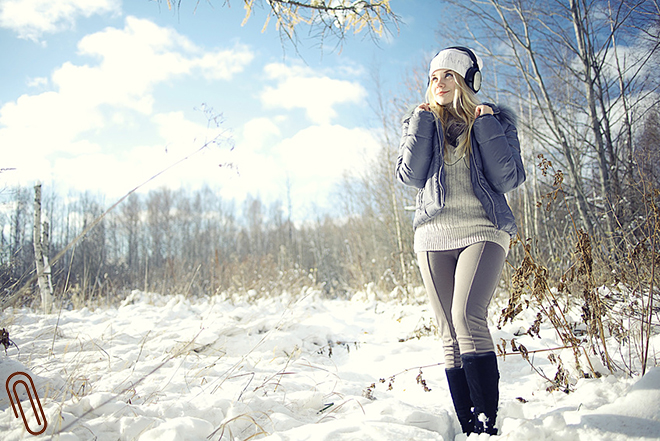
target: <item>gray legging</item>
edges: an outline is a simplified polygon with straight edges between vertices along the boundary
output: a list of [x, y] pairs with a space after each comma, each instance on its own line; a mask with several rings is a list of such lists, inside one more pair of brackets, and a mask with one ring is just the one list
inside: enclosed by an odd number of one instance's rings
[[461, 354], [491, 352], [495, 349], [487, 323], [487, 309], [499, 280], [507, 254], [501, 246], [493, 242], [480, 242], [461, 249], [446, 251], [421, 252], [417, 254], [421, 275], [437, 319], [444, 349], [446, 368], [461, 367]]

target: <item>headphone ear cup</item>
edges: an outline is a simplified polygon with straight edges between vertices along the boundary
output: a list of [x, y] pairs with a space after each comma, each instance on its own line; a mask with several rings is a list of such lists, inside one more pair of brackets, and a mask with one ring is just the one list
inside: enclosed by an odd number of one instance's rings
[[472, 88], [475, 93], [479, 91], [481, 86], [482, 80], [482, 76], [481, 72], [478, 70], [473, 74], [472, 83]]
[[481, 84], [481, 73], [478, 67], [470, 67], [466, 73], [465, 78], [466, 85], [475, 93], [479, 91]]

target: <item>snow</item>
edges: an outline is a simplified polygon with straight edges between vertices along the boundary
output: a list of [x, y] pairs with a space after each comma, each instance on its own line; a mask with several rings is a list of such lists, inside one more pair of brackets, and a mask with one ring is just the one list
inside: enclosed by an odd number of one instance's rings
[[[518, 354], [499, 358], [501, 395], [498, 424], [501, 436], [473, 435], [469, 438], [460, 432], [447, 389], [439, 339], [427, 330], [433, 323], [432, 313], [421, 294], [418, 301], [401, 302], [366, 291], [348, 299], [326, 299], [321, 293], [309, 289], [304, 292], [252, 300], [219, 296], [199, 299], [134, 292], [117, 307], [57, 311], [49, 316], [27, 309], [6, 309], [0, 316], [0, 326], [7, 328], [20, 351], [10, 346], [6, 356], [0, 347], [0, 382], [16, 371], [26, 372], [33, 378], [49, 424], [45, 433], [37, 438], [64, 440], [265, 440], [269, 441], [470, 440], [494, 439], [527, 441], [660, 440], [660, 368], [651, 368], [644, 377], [630, 377], [620, 371], [609, 373], [594, 356], [590, 360], [604, 376], [577, 380], [571, 393], [546, 390], [549, 384]], [[493, 327], [495, 342], [516, 340], [530, 351], [561, 346], [551, 329], [542, 327], [540, 338], [515, 335], [532, 325], [534, 314], [530, 311], [499, 330]], [[0, 391], [0, 432], [3, 441], [35, 438], [14, 415], [3, 387]], [[557, 368], [547, 359], [548, 351], [529, 354], [536, 369], [552, 378]], [[569, 371], [573, 352], [555, 351]], [[417, 378], [424, 380], [430, 391], [425, 391]]]

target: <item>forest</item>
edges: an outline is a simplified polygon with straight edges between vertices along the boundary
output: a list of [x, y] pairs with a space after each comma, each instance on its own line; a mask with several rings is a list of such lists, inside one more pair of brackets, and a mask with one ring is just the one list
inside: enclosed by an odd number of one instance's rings
[[[660, 219], [660, 113], [659, 109], [660, 9], [657, 1], [628, 1], [564, 0], [552, 2], [493, 0], [486, 2], [451, 2], [455, 11], [465, 15], [470, 33], [487, 36], [464, 43], [479, 50], [494, 68], [496, 86], [485, 100], [506, 103], [518, 114], [518, 130], [528, 177], [525, 185], [508, 195], [519, 226], [501, 283], [512, 296], [501, 320], [507, 321], [529, 306], [539, 309], [541, 317], [562, 328], [561, 311], [569, 304], [582, 305], [584, 319], [595, 341], [623, 330], [623, 323], [635, 322], [635, 337], [642, 346], [659, 323], [658, 279]], [[412, 246], [411, 218], [416, 194], [393, 179], [398, 149], [400, 117], [409, 106], [418, 102], [426, 85], [426, 65], [412, 66], [405, 91], [392, 98], [373, 93], [374, 111], [380, 124], [381, 152], [364, 175], [346, 175], [334, 192], [335, 210], [298, 224], [290, 220], [289, 200], [266, 204], [256, 196], [239, 203], [222, 200], [213, 188], [171, 190], [165, 187], [145, 193], [131, 193], [116, 206], [102, 196], [87, 193], [62, 195], [44, 187], [3, 188], [0, 193], [0, 309], [21, 304], [39, 307], [43, 302], [37, 277], [48, 270], [54, 307], [68, 309], [100, 304], [115, 304], [134, 290], [191, 296], [211, 296], [221, 293], [240, 293], [252, 298], [297, 291], [306, 286], [320, 287], [329, 297], [342, 297], [358, 290], [373, 289], [406, 300], [421, 283]], [[47, 260], [40, 275], [35, 261], [35, 241], [45, 246], [43, 253]], [[35, 204], [36, 191], [43, 191], [39, 204]], [[602, 287], [617, 288], [618, 297]], [[35, 206], [42, 211], [35, 224]]]

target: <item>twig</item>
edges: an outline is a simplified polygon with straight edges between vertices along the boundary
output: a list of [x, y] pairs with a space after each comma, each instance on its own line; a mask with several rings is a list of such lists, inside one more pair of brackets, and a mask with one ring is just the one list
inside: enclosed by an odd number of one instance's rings
[[505, 357], [511, 355], [520, 355], [524, 357], [528, 354], [532, 354], [536, 353], [556, 351], [566, 349], [574, 349], [574, 346], [561, 346], [561, 347], [541, 349], [528, 351], [528, 350], [508, 352], [499, 352], [497, 356]]

